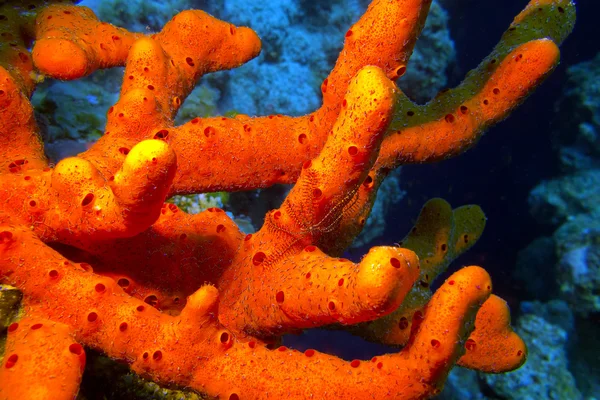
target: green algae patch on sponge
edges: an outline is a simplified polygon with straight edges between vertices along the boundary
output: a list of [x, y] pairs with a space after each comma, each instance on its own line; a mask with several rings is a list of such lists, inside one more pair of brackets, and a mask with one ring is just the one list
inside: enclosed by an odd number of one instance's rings
[[422, 273], [428, 275], [424, 282], [430, 282], [447, 268], [451, 262], [474, 245], [481, 235], [485, 227], [486, 219], [484, 213], [478, 205], [466, 205], [453, 210], [448, 202], [440, 198], [435, 198], [428, 201], [423, 207], [415, 225], [405, 239], [401, 242], [402, 246], [412, 250], [419, 256]]
[[[575, 21], [575, 4], [569, 0], [534, 0], [518, 15], [490, 54], [474, 69], [469, 72], [461, 84], [454, 88], [441, 92], [425, 105], [415, 104], [401, 92], [397, 99], [397, 110], [382, 148], [378, 164], [379, 168], [392, 168], [401, 164], [439, 161], [461, 153], [475, 145], [489, 127], [507, 117], [558, 65], [560, 54], [558, 47], [573, 29]], [[428, 145], [423, 145], [426, 138]]]
[[419, 277], [399, 308], [390, 314], [377, 320], [349, 328], [350, 331], [369, 340], [397, 346], [405, 345], [410, 335], [412, 322], [416, 313], [420, 313], [431, 297], [430, 285], [437, 276], [444, 271], [452, 261], [472, 247], [481, 236], [485, 227], [486, 218], [480, 207], [475, 205], [466, 205], [453, 210], [450, 204], [441, 198], [435, 198], [430, 200], [423, 206], [416, 223], [407, 236], [400, 244], [404, 248], [412, 250], [418, 257], [420, 268]]

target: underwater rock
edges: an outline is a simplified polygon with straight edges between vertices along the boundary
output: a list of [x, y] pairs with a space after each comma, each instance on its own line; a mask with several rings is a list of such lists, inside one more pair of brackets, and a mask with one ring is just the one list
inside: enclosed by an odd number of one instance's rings
[[484, 400], [488, 398], [482, 393], [477, 372], [475, 371], [460, 367], [456, 367], [451, 371], [449, 375], [443, 391], [439, 396], [439, 400]]
[[[551, 302], [559, 305], [550, 313], [550, 306], [541, 307], [539, 302], [525, 302], [521, 304], [521, 311], [540, 316], [569, 333], [569, 365], [564, 364], [550, 345], [547, 349], [549, 360], [554, 360], [554, 364], [548, 366], [562, 382], [553, 383], [557, 389], [550, 394], [556, 398], [578, 398], [579, 394], [572, 392], [571, 373], [575, 376], [578, 389], [589, 399], [598, 393], [597, 377], [598, 353], [598, 317], [600, 309], [600, 138], [600, 52], [594, 59], [569, 67], [567, 71], [568, 80], [563, 90], [563, 95], [556, 104], [555, 130], [553, 137], [558, 168], [563, 175], [541, 182], [531, 192], [529, 198], [530, 212], [539, 223], [554, 231], [551, 237], [547, 236], [537, 239], [519, 254], [519, 268], [515, 275], [523, 284], [527, 293], [541, 299], [556, 297], [564, 300]], [[529, 361], [517, 374], [529, 368], [541, 368], [540, 359], [534, 354], [545, 337], [561, 334], [561, 330], [552, 331], [539, 324], [536, 334], [530, 340], [524, 335], [530, 349]], [[543, 387], [534, 398], [547, 397]], [[541, 380], [551, 379], [540, 372]], [[565, 305], [569, 307], [569, 313], [564, 312]]]
[[42, 132], [44, 143], [51, 143], [57, 140], [66, 139], [91, 141], [97, 139], [103, 134], [106, 123], [106, 110], [117, 101], [120, 85], [122, 81], [122, 68], [116, 68], [107, 70], [98, 71], [94, 74], [79, 80], [66, 82], [55, 80], [44, 82], [38, 86], [32, 98], [32, 102], [37, 114], [45, 119]]
[[456, 55], [455, 46], [450, 34], [448, 23], [449, 17], [447, 12], [434, 0], [431, 5], [429, 14], [421, 35], [417, 41], [414, 52], [408, 64], [407, 72], [398, 82], [398, 86], [416, 103], [423, 104], [433, 99], [439, 91], [447, 87], [448, 83], [448, 71], [456, 62]]
[[158, 32], [171, 17], [176, 13], [187, 8], [192, 8], [192, 3], [188, 0], [171, 0], [167, 1], [155, 0], [84, 0], [79, 4], [92, 8], [101, 20], [106, 21], [118, 26], [124, 27], [132, 31], [149, 33]]
[[600, 212], [589, 215], [579, 215], [561, 226], [554, 234], [554, 239], [557, 246], [557, 255], [559, 260], [556, 266], [556, 278], [560, 285], [560, 296], [570, 304], [574, 312], [581, 316], [586, 317], [589, 313], [600, 312]]
[[569, 335], [573, 334], [575, 327], [575, 317], [572, 310], [566, 302], [561, 300], [551, 300], [547, 302], [535, 301], [525, 301], [520, 304], [520, 310], [522, 314], [531, 314], [539, 316], [549, 323], [561, 327]]
[[556, 105], [557, 117], [555, 123], [557, 128], [554, 134], [554, 143], [557, 148], [561, 168], [564, 172], [571, 173], [587, 169], [600, 169], [600, 52], [594, 59], [571, 66], [567, 71], [567, 81], [563, 95]]
[[565, 222], [574, 216], [580, 214], [592, 213], [600, 207], [600, 170], [581, 171], [579, 173], [541, 182], [531, 192], [528, 199], [531, 215], [535, 218], [538, 223], [555, 227]]
[[79, 140], [60, 139], [46, 144], [45, 151], [51, 163], [56, 163], [61, 160], [65, 158], [75, 156], [80, 153], [83, 152], [89, 148], [92, 142], [87, 142]]
[[555, 243], [553, 237], [538, 237], [525, 248], [518, 253], [516, 265], [511, 276], [520, 283], [519, 287], [533, 298], [544, 301], [548, 301], [557, 295], [557, 286], [553, 270], [557, 260], [555, 253]]
[[[220, 104], [221, 108], [239, 111], [251, 115], [263, 115], [275, 112], [291, 115], [302, 115], [315, 109], [320, 101], [319, 85], [331, 68], [343, 42], [332, 38], [343, 38], [344, 29], [357, 19], [367, 6], [355, 0], [316, 3], [288, 0], [274, 10], [268, 3], [255, 3], [247, 4], [247, 0], [224, 1], [224, 10], [213, 10], [217, 15], [238, 25], [249, 25], [258, 32], [265, 46], [257, 59], [233, 71], [224, 73], [227, 77], [224, 96]], [[455, 60], [454, 44], [450, 37], [447, 14], [435, 0], [431, 6], [425, 26], [418, 40], [406, 73], [398, 83], [400, 88], [412, 99], [418, 103], [424, 103], [432, 98], [447, 85], [446, 71]], [[259, 76], [262, 85], [256, 85]]]

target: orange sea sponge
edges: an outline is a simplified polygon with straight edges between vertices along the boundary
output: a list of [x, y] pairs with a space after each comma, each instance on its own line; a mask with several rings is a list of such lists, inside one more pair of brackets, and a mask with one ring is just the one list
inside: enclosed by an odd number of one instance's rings
[[[72, 398], [78, 391], [87, 348], [96, 349], [158, 383], [186, 387], [210, 396], [229, 400], [272, 398], [366, 399], [373, 398], [421, 399], [437, 395], [455, 363], [494, 374], [517, 368], [526, 360], [526, 346], [511, 329], [507, 305], [492, 293], [491, 277], [480, 267], [468, 266], [451, 275], [433, 294], [430, 282], [481, 236], [486, 220], [478, 206], [452, 207], [439, 198], [427, 202], [414, 229], [400, 245], [374, 247], [357, 264], [338, 257], [362, 229], [380, 185], [389, 171], [401, 164], [439, 161], [472, 147], [487, 127], [505, 117], [550, 73], [558, 61], [558, 46], [572, 29], [576, 12], [571, 0], [533, 0], [515, 20], [491, 55], [456, 88], [421, 106], [414, 105], [397, 88], [432, 0], [374, 0], [362, 18], [347, 31], [344, 48], [330, 76], [322, 83], [323, 106], [311, 114], [294, 118], [285, 116], [196, 118], [175, 128], [173, 117], [202, 74], [238, 66], [260, 53], [260, 41], [252, 29], [234, 26], [200, 11], [182, 11], [158, 33], [145, 36], [100, 22], [88, 8], [55, 2], [33, 1], [17, 6], [0, 1], [0, 281], [23, 292], [22, 319], [9, 327], [6, 351], [0, 366], [0, 400], [37, 397]], [[108, 124], [102, 138], [84, 153], [51, 166], [47, 162], [29, 99], [39, 78], [75, 79], [118, 64], [126, 67], [119, 101], [108, 110]], [[165, 201], [170, 195], [221, 190], [246, 190], [267, 187], [275, 183], [296, 183], [280, 208], [267, 213], [264, 226], [254, 234], [245, 236], [221, 209], [212, 208], [192, 217]], [[329, 324], [402, 349], [365, 361], [347, 361], [316, 351], [272, 347], [286, 333]]]

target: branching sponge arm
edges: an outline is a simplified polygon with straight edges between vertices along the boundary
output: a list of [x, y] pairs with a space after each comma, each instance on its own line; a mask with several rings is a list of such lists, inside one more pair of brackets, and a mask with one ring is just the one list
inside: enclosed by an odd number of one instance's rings
[[0, 399], [35, 399], [50, 398], [58, 400], [71, 400], [77, 396], [86, 361], [86, 355], [82, 345], [74, 341], [71, 328], [67, 325], [31, 315], [9, 326], [3, 362], [0, 368]]
[[[185, 163], [181, 163], [170, 194], [226, 190], [243, 190], [270, 186], [276, 183], [294, 183], [298, 177], [303, 163], [315, 157], [323, 147], [342, 107], [343, 96], [352, 76], [362, 67], [373, 64], [381, 67], [389, 78], [398, 79], [406, 68], [405, 62], [419, 33], [430, 2], [423, 0], [404, 0], [397, 2], [376, 1], [347, 34], [345, 47], [334, 69], [322, 86], [324, 105], [312, 114], [294, 118], [279, 116], [194, 119], [181, 127], [172, 128], [172, 117], [189, 91], [190, 85], [204, 72], [234, 66], [256, 55], [261, 46], [252, 33], [242, 28], [235, 28], [221, 21], [209, 20], [228, 38], [215, 48], [235, 49], [202, 63], [187, 53], [202, 52], [201, 29], [193, 35], [188, 27], [210, 18], [201, 13], [187, 12], [173, 19], [162, 32], [154, 36], [157, 48], [153, 52], [153, 70], [133, 50], [125, 77], [121, 99], [109, 113], [107, 132], [94, 147], [83, 155], [108, 176], [119, 168], [119, 159], [103, 155], [116, 153], [122, 148], [130, 149], [138, 140], [156, 138], [165, 139]], [[489, 127], [503, 119], [534, 90], [558, 63], [558, 45], [571, 30], [574, 22], [574, 4], [569, 0], [532, 0], [511, 26], [489, 57], [456, 88], [439, 96], [424, 106], [417, 106], [402, 94], [398, 94], [396, 111], [375, 170], [386, 170], [402, 164], [434, 161], [451, 157], [471, 147]], [[142, 121], [131, 116], [142, 114], [145, 110], [158, 110]], [[170, 83], [163, 92], [152, 91], [163, 81]], [[178, 37], [191, 39], [181, 45]], [[223, 159], [236, 160], [225, 164]]]
[[[462, 351], [462, 344], [470, 332], [477, 310], [490, 295], [491, 283], [485, 271], [477, 267], [464, 268], [450, 277], [431, 300], [408, 346], [400, 353], [380, 356], [369, 362], [356, 360], [349, 362], [311, 350], [302, 353], [284, 348], [273, 351], [254, 341], [244, 343], [235, 338], [232, 333], [218, 324], [214, 317], [218, 295], [214, 287], [204, 286], [190, 297], [188, 304], [177, 318], [163, 314], [144, 303], [127, 295], [113, 280], [87, 272], [73, 264], [39, 241], [30, 231], [6, 225], [0, 228], [0, 244], [5, 260], [0, 266], [0, 274], [28, 294], [24, 306], [37, 314], [43, 314], [74, 328], [73, 334], [76, 341], [89, 347], [103, 350], [108, 356], [128, 362], [134, 371], [162, 382], [187, 386], [209, 395], [227, 398], [262, 399], [267, 392], [275, 398], [363, 399], [368, 397], [414, 399], [430, 397], [440, 392], [444, 378]], [[79, 296], [71, 296], [76, 287]], [[43, 287], [36, 282], [48, 282]], [[289, 386], [290, 378], [295, 384]]]
[[527, 6], [515, 19], [491, 54], [475, 69], [469, 72], [463, 82], [456, 88], [442, 93], [423, 107], [415, 104], [402, 94], [398, 98], [397, 112], [391, 125], [390, 132], [383, 145], [377, 168], [393, 168], [401, 164], [439, 161], [458, 154], [473, 146], [490, 126], [502, 120], [529, 96], [559, 63], [558, 47], [573, 29], [575, 21], [575, 4], [570, 0], [531, 0]]
[[99, 21], [93, 12], [87, 7], [69, 5], [51, 5], [45, 8], [37, 15], [35, 32], [36, 42], [32, 52], [36, 67], [45, 74], [56, 79], [71, 80], [86, 76], [98, 69], [124, 65], [125, 60], [131, 46], [136, 39], [143, 35], [131, 33], [124, 29]]

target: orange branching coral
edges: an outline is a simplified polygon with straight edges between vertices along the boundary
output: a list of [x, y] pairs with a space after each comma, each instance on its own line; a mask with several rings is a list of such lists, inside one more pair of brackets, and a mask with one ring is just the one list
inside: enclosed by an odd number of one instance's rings
[[[399, 246], [374, 247], [359, 263], [337, 258], [361, 230], [379, 187], [389, 170], [401, 164], [442, 160], [470, 148], [487, 127], [507, 116], [551, 71], [558, 61], [558, 46], [574, 26], [575, 9], [571, 0], [533, 0], [514, 21], [490, 56], [458, 86], [423, 106], [414, 105], [393, 83], [402, 77], [431, 0], [374, 0], [362, 18], [347, 31], [344, 48], [330, 76], [322, 83], [323, 106], [311, 114], [296, 118], [281, 116], [194, 119], [176, 128], [172, 119], [202, 74], [238, 66], [259, 54], [260, 42], [254, 31], [222, 22], [200, 11], [183, 11], [155, 35], [135, 34], [99, 21], [88, 8], [37, 0], [16, 5], [0, 4], [0, 279], [23, 291], [23, 318], [9, 327], [5, 354], [0, 369], [0, 399], [47, 397], [66, 399], [76, 395], [85, 359], [84, 347], [95, 349], [126, 363], [139, 374], [165, 384], [175, 384], [223, 399], [284, 398], [391, 398], [414, 399], [435, 396], [441, 389], [448, 373], [455, 363], [487, 372], [503, 372], [519, 367], [526, 359], [526, 346], [511, 329], [508, 308], [492, 291], [490, 276], [476, 265], [458, 270], [432, 295], [429, 284], [455, 257], [472, 246], [484, 230], [485, 218], [477, 206], [453, 208], [438, 198], [426, 203], [416, 226]], [[77, 79], [97, 69], [126, 65], [120, 99], [108, 112], [108, 123], [103, 136], [89, 151], [48, 166], [29, 100], [39, 74], [58, 79]], [[280, 182], [296, 184], [280, 208], [267, 214], [262, 230], [246, 237], [222, 210], [213, 208], [192, 216], [163, 201], [172, 194], [265, 187]], [[287, 332], [332, 324], [375, 341], [402, 347], [399, 353], [349, 362], [318, 352], [266, 347]]]

